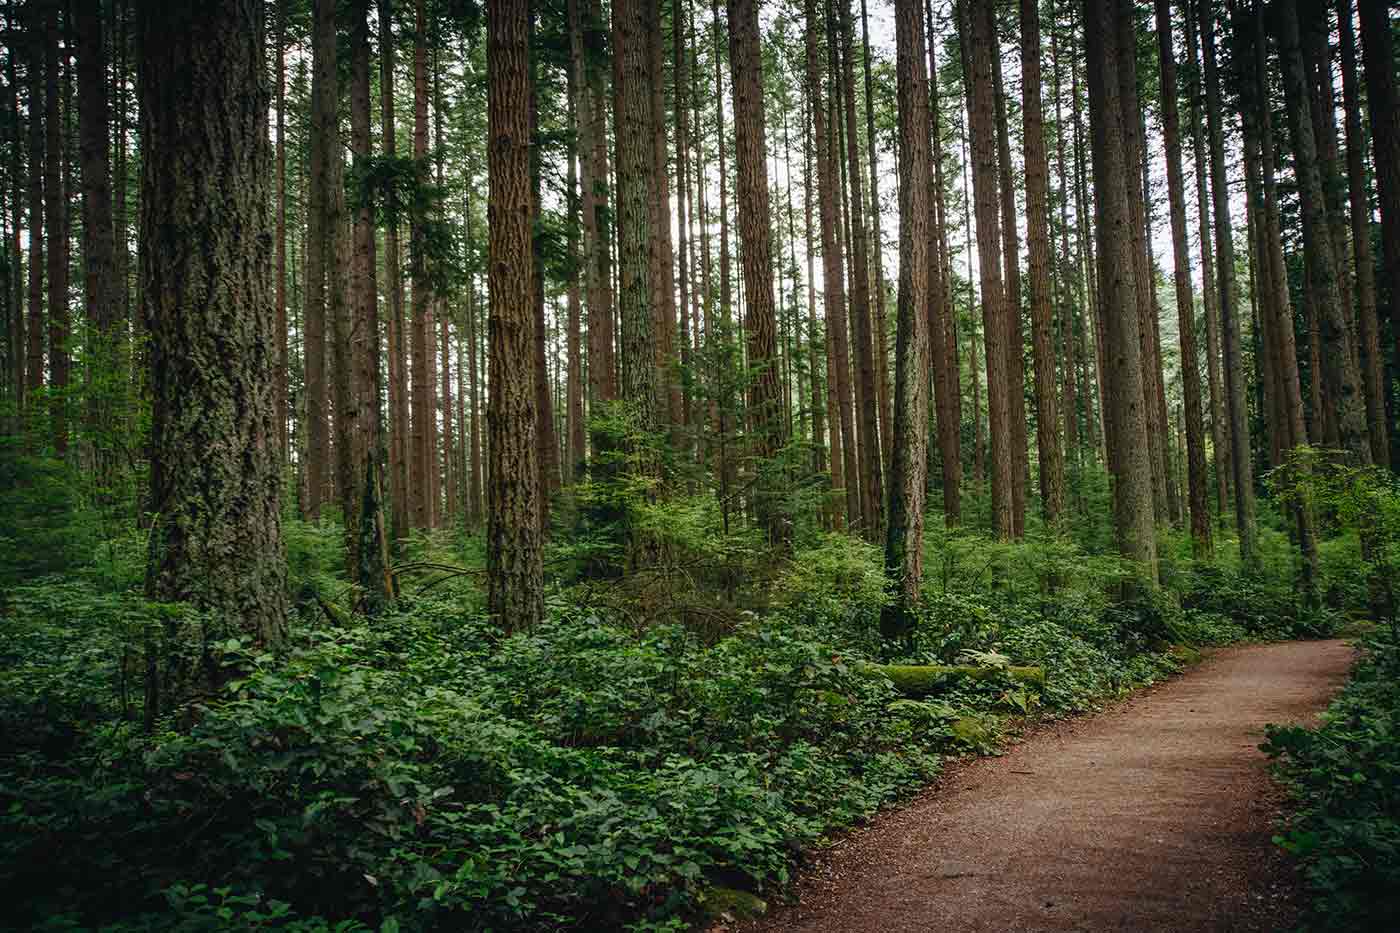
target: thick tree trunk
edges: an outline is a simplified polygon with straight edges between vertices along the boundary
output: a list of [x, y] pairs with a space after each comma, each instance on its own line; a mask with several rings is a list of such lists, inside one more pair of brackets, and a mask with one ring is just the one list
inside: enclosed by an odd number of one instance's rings
[[1274, 27], [1277, 32], [1303, 226], [1311, 301], [1317, 310], [1321, 325], [1323, 378], [1338, 440], [1356, 464], [1370, 464], [1371, 454], [1361, 382], [1349, 332], [1333, 238], [1319, 162], [1316, 128], [1313, 123], [1299, 27], [1297, 0], [1282, 0], [1274, 4]]
[[1236, 523], [1242, 563], [1252, 571], [1257, 562], [1253, 482], [1238, 297], [1235, 285], [1235, 260], [1222, 123], [1222, 93], [1216, 58], [1214, 11], [1204, 0], [1195, 0], [1202, 37], [1216, 252], [1216, 264], [1226, 401], [1229, 422], [1230, 460], [1234, 483]]
[[[1359, 355], [1372, 457], [1377, 466], [1388, 467], [1390, 463], [1389, 435], [1385, 404], [1385, 359], [1381, 351], [1374, 262], [1372, 253], [1369, 187], [1360, 110], [1360, 84], [1358, 79], [1356, 42], [1351, 0], [1338, 0], [1341, 66], [1345, 115], [1346, 153], [1352, 246], [1355, 266]], [[1346, 261], [1343, 252], [1338, 261]]]
[[1048, 527], [1057, 528], [1062, 517], [1065, 496], [1063, 452], [1061, 448], [1054, 352], [1054, 319], [1051, 301], [1051, 260], [1049, 221], [1049, 172], [1041, 96], [1041, 48], [1038, 0], [1020, 0], [1022, 86], [1029, 285], [1033, 340], [1039, 479], [1044, 519]]
[[[275, 191], [275, 301], [276, 331], [278, 342], [277, 364], [275, 373], [278, 434], [283, 465], [290, 461], [288, 369], [287, 267], [286, 184], [286, 69], [285, 64], [286, 40], [287, 0], [276, 0], [277, 20], [275, 67], [276, 96]], [[125, 236], [118, 236], [118, 246], [124, 250]], [[119, 286], [125, 291], [124, 276]], [[118, 181], [124, 185], [124, 178]]]
[[1389, 306], [1381, 316], [1390, 319], [1394, 361], [1400, 365], [1400, 93], [1397, 89], [1396, 69], [1388, 2], [1384, 0], [1359, 0], [1359, 18], [1378, 199], [1381, 219], [1382, 261], [1381, 293], [1389, 296]]
[[489, 227], [489, 260], [488, 264], [490, 353], [488, 429], [489, 437], [487, 567], [488, 609], [506, 632], [529, 629], [543, 613], [542, 538], [539, 522], [539, 468], [536, 438], [534, 264], [530, 154], [531, 142], [529, 104], [531, 81], [529, 38], [532, 17], [528, 0], [490, 0], [487, 11]]
[[691, 454], [694, 413], [689, 386], [682, 386], [683, 374], [691, 371], [693, 361], [690, 323], [693, 286], [691, 279], [693, 268], [691, 253], [693, 242], [690, 229], [691, 217], [689, 151], [690, 130], [687, 94], [690, 89], [689, 62], [686, 52], [688, 42], [684, 4], [679, 0], [672, 0], [674, 106], [678, 225], [678, 271], [680, 344], [679, 355], [681, 369], [673, 378], [681, 394], [680, 426], [684, 429], [679, 433], [681, 453]]
[[1005, 540], [1014, 537], [1014, 432], [1007, 344], [1012, 328], [1008, 326], [1008, 304], [1003, 284], [1002, 245], [998, 205], [999, 189], [995, 116], [995, 78], [993, 57], [998, 54], [993, 0], [962, 0], [968, 6], [964, 20], [968, 64], [969, 124], [984, 332], [991, 445], [993, 528], [998, 538]]
[[882, 614], [882, 632], [889, 638], [908, 634], [916, 622], [913, 611], [919, 600], [923, 553], [923, 521], [927, 456], [928, 330], [929, 247], [933, 232], [928, 226], [931, 173], [928, 77], [925, 65], [923, 0], [897, 0], [895, 11], [898, 86], [900, 251], [900, 278], [898, 302], [895, 401], [885, 566], [899, 596]]
[[1181, 352], [1182, 384], [1187, 454], [1188, 496], [1193, 552], [1198, 559], [1208, 558], [1213, 549], [1207, 494], [1205, 443], [1199, 359], [1195, 333], [1195, 302], [1191, 279], [1177, 92], [1176, 60], [1173, 45], [1170, 0], [1154, 0], [1161, 78], [1161, 108], [1167, 168], [1173, 250], [1174, 278]]
[[618, 304], [622, 336], [622, 394], [643, 430], [655, 425], [657, 398], [652, 281], [649, 261], [654, 214], [652, 205], [654, 158], [646, 32], [650, 22], [645, 6], [658, 0], [622, 0], [613, 4], [613, 84], [616, 139], [618, 262], [619, 279]]
[[1136, 124], [1136, 116], [1122, 107], [1119, 37], [1132, 31], [1119, 28], [1123, 0], [1084, 0], [1084, 10], [1095, 199], [1098, 273], [1107, 355], [1104, 366], [1107, 383], [1104, 394], [1109, 416], [1109, 468], [1114, 477], [1115, 526], [1120, 553], [1137, 564], [1146, 580], [1157, 579], [1152, 475], [1146, 417], [1148, 395], [1143, 392], [1143, 346], [1138, 333], [1141, 320], [1139, 310], [1136, 254], [1141, 244], [1128, 203], [1130, 180], [1137, 172], [1137, 162], [1127, 157], [1134, 152], [1126, 142], [1125, 124]]
[[[271, 96], [263, 56], [263, 6], [249, 2], [210, 3], [176, 0], [142, 9], [142, 294], [150, 330], [153, 380], [152, 509], [157, 516], [150, 535], [145, 595], [160, 602], [189, 602], [264, 648], [278, 643], [286, 632], [286, 568], [280, 532], [280, 473], [273, 371], [278, 361], [272, 279], [271, 151], [264, 129]], [[148, 660], [147, 726], [173, 702], [177, 644], [170, 643]]]
[[[567, 232], [566, 247], [571, 273], [567, 288], [566, 379], [566, 452], [563, 481], [570, 486], [578, 476], [586, 455], [581, 331], [582, 321], [581, 297], [578, 273], [582, 268], [579, 253], [579, 231], [580, 201], [577, 191], [577, 144], [566, 153], [567, 165], [566, 222]], [[579, 139], [577, 113], [578, 89], [575, 70], [569, 71], [567, 109], [570, 128], [574, 131], [575, 142]], [[576, 0], [571, 0], [570, 11], [576, 10]]]
[[[363, 192], [353, 216], [352, 300], [348, 309], [348, 352], [339, 365], [351, 371], [350, 420], [352, 472], [342, 480], [342, 502], [351, 506], [345, 513], [353, 579], [362, 587], [364, 609], [374, 615], [392, 590], [385, 574], [388, 558], [380, 489], [383, 454], [383, 436], [380, 406], [380, 347], [376, 273], [374, 204], [370, 192]], [[351, 145], [358, 177], [364, 177], [365, 166], [372, 153], [370, 110], [370, 0], [356, 0], [351, 27]]]
[[791, 529], [780, 500], [782, 480], [774, 460], [787, 442], [778, 365], [776, 308], [774, 304], [770, 198], [767, 179], [762, 59], [757, 0], [728, 0], [729, 42], [735, 133], [736, 190], [746, 302], [745, 330], [750, 376], [748, 399], [749, 412], [756, 434], [759, 477], [756, 486], [758, 517], [773, 544], [782, 547], [788, 542]]

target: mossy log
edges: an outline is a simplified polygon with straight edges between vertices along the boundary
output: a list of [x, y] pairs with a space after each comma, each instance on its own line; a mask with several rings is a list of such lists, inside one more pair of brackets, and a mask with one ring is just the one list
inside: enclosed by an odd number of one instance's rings
[[1045, 685], [1045, 672], [1042, 666], [1014, 666], [1003, 668], [966, 665], [932, 665], [928, 666], [871, 664], [867, 669], [872, 673], [887, 677], [903, 696], [923, 696], [938, 692], [954, 681], [965, 679], [977, 681], [994, 680], [1005, 674], [1018, 683], [1039, 686]]

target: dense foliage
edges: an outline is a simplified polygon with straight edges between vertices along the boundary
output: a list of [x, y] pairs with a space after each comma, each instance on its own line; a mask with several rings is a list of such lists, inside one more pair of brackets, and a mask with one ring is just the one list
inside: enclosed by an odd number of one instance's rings
[[[102, 536], [103, 521], [88, 508], [57, 510], [87, 536], [46, 577], [12, 566], [0, 653], [0, 883], [14, 923], [58, 929], [508, 929], [680, 928], [734, 889], [764, 895], [784, 885], [805, 849], [931, 780], [945, 756], [990, 751], [1030, 719], [1078, 712], [1178, 669], [1183, 646], [1315, 633], [1338, 615], [1301, 609], [1285, 578], [1245, 578], [1231, 562], [1193, 564], [1186, 541], [1164, 537], [1167, 588], [1127, 603], [1115, 597], [1130, 565], [1062, 537], [1035, 535], [1018, 544], [997, 543], [975, 531], [928, 531], [930, 565], [916, 631], [899, 645], [880, 639], [877, 620], [889, 594], [878, 548], [848, 536], [804, 528], [794, 557], [778, 562], [742, 528], [725, 536], [714, 500], [680, 497], [661, 505], [622, 494], [612, 513], [645, 525], [659, 555], [651, 574], [610, 578], [594, 572], [607, 540], [559, 534], [550, 562], [560, 568], [544, 625], [506, 638], [480, 612], [480, 538], [447, 532], [412, 538], [399, 561], [403, 596], [388, 614], [370, 621], [344, 613], [341, 537], [334, 526], [287, 521], [289, 569], [302, 606], [289, 644], [276, 654], [257, 652], [180, 606], [154, 604], [140, 596], [144, 537], [138, 530]], [[147, 734], [140, 727], [141, 683], [152, 638], [235, 672], [213, 692], [196, 696]], [[951, 680], [932, 698], [902, 698], [871, 663], [969, 663], [995, 669], [987, 680]], [[1008, 665], [1043, 665], [1045, 687], [1013, 681]], [[577, 522], [597, 488], [558, 508], [556, 521]], [[1287, 540], [1265, 535], [1286, 564]]]
[[1384, 929], [1392, 926], [1400, 903], [1400, 799], [1395, 792], [1400, 780], [1400, 638], [1394, 629], [1379, 632], [1366, 646], [1367, 656], [1356, 668], [1352, 680], [1323, 717], [1322, 725], [1314, 729], [1297, 726], [1271, 727], [1264, 748], [1276, 761], [1276, 771], [1289, 788], [1298, 805], [1276, 842], [1301, 860], [1312, 898], [1308, 919], [1309, 929], [1328, 930]]

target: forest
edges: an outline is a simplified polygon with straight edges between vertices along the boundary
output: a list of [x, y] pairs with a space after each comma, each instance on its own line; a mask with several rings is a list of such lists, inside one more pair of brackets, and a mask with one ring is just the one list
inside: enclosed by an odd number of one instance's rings
[[[1384, 0], [156, 0], [0, 0], [0, 930], [287, 931], [890, 929], [1392, 929], [1400, 895], [1400, 112], [1398, 12]], [[1063, 773], [1015, 762], [1074, 758], [1093, 734], [1135, 724], [1164, 748], [1185, 735], [1245, 776], [1230, 793], [1256, 816], [1236, 837], [1191, 835], [1228, 797], [1181, 804], [1162, 830], [1142, 794], [1111, 810], [1122, 848], [1094, 864], [1188, 896], [1147, 838], [1175, 832], [1186, 864], [1255, 839], [1239, 884], [1290, 890], [1251, 927], [1212, 893], [1158, 918], [1147, 893], [1095, 915], [1065, 875], [1059, 927], [983, 912], [939, 925], [898, 925], [888, 896], [859, 917], [854, 879], [822, 925], [800, 926], [808, 879], [849, 840], [979, 866], [1014, 847], [963, 823], [912, 850], [906, 824], [979, 760], [1018, 790], [992, 808], [1013, 817], [1091, 780], [1137, 781], [1137, 761]], [[962, 903], [927, 879], [967, 875], [938, 867], [909, 888], [907, 910]], [[1199, 784], [1189, 741], [1147, 776]], [[1167, 702], [1193, 689], [1213, 718], [1188, 725]], [[1048, 840], [1039, 867], [1000, 870], [1008, 891], [1062, 857]]]

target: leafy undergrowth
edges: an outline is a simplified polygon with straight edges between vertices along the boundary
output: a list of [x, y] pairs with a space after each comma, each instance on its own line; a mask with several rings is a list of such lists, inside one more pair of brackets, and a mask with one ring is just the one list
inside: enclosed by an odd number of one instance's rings
[[[213, 645], [216, 660], [239, 668], [237, 678], [146, 734], [138, 726], [143, 640], [180, 611], [75, 578], [16, 587], [7, 597], [0, 661], [0, 893], [16, 927], [123, 931], [224, 929], [345, 930], [680, 929], [693, 920], [715, 887], [763, 893], [784, 885], [804, 850], [931, 780], [945, 755], [993, 751], [1009, 723], [1082, 710], [1177, 669], [1171, 643], [1208, 644], [1298, 631], [1286, 601], [1228, 573], [1178, 568], [1170, 592], [1123, 605], [1106, 596], [1122, 565], [1049, 541], [1004, 548], [971, 535], [938, 541], [919, 625], [907, 643], [891, 647], [875, 634], [885, 591], [878, 551], [843, 535], [817, 539], [770, 581], [763, 611], [738, 610], [733, 626], [644, 623], [612, 612], [596, 587], [556, 590], [544, 625], [504, 639], [452, 585], [431, 590], [372, 622], [334, 628], [312, 610], [279, 656], [253, 654], [235, 641]], [[952, 683], [935, 698], [901, 699], [870, 661], [1044, 666], [1043, 690], [1003, 675]], [[966, 570], [996, 565], [996, 585]], [[316, 547], [300, 546], [312, 577]]]
[[1316, 729], [1270, 726], [1263, 748], [1275, 761], [1275, 772], [1289, 789], [1296, 806], [1275, 842], [1300, 860], [1312, 899], [1306, 920], [1307, 929], [1341, 931], [1394, 929], [1400, 906], [1400, 639], [1394, 630], [1382, 630], [1366, 643], [1367, 653]]

